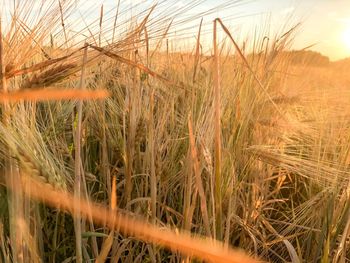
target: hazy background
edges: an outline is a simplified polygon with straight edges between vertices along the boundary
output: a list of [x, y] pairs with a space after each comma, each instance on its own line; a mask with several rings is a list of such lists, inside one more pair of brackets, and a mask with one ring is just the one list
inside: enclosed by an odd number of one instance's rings
[[[203, 13], [204, 21], [203, 42], [211, 43], [211, 21], [217, 17], [222, 18], [225, 24], [228, 25], [238, 42], [246, 41], [247, 35], [251, 38], [255, 31], [272, 37], [276, 32], [283, 33], [297, 23], [302, 22], [292, 48], [299, 49], [315, 44], [311, 49], [319, 52], [330, 57], [331, 60], [337, 60], [350, 56], [350, 0], [344, 0], [225, 0], [197, 0], [191, 1], [185, 0], [179, 1], [169, 0], [158, 4], [164, 6], [156, 9], [168, 13], [169, 21], [172, 15], [174, 19], [171, 35], [181, 39], [181, 45], [192, 47], [200, 20], [199, 13]], [[89, 25], [91, 32], [98, 27], [101, 5], [103, 4], [105, 16], [104, 28], [111, 28], [118, 0], [87, 0], [78, 2], [69, 14], [66, 14], [65, 20], [67, 24], [74, 23], [77, 30], [77, 23], [82, 27]], [[157, 1], [149, 0], [122, 0], [120, 4], [121, 17], [119, 21], [125, 21], [125, 17], [130, 17], [153, 5]], [[5, 14], [11, 14], [5, 10], [12, 9], [14, 4], [25, 4], [26, 0], [0, 0], [1, 8]], [[38, 1], [38, 11], [44, 9], [39, 6], [42, 1]], [[184, 11], [178, 12], [182, 7], [186, 7]], [[212, 10], [209, 14], [205, 15], [208, 10]]]
[[[350, 0], [255, 0], [253, 1], [239, 1], [231, 7], [227, 8], [219, 8], [216, 13], [204, 18], [208, 21], [216, 16], [223, 18], [226, 23], [241, 37], [253, 31], [258, 27], [261, 27], [271, 22], [269, 32], [278, 32], [300, 21], [302, 25], [297, 36], [293, 48], [300, 49], [313, 44], [317, 44], [312, 49], [330, 57], [331, 60], [338, 60], [350, 56]], [[208, 0], [201, 3], [193, 9], [193, 12], [201, 12], [226, 3], [232, 3], [235, 1], [213, 0]], [[116, 7], [118, 0], [107, 0], [103, 1], [89, 0], [82, 4], [81, 12], [83, 13], [84, 9], [91, 10], [91, 6], [97, 6], [103, 2], [105, 9]], [[150, 3], [153, 1], [139, 1], [131, 0], [129, 1], [122, 1], [122, 5], [135, 5], [139, 3], [142, 5]], [[188, 1], [182, 0], [173, 5], [174, 10], [180, 6], [185, 5]], [[192, 23], [199, 23], [199, 21], [193, 21]], [[99, 16], [98, 10], [95, 15]]]

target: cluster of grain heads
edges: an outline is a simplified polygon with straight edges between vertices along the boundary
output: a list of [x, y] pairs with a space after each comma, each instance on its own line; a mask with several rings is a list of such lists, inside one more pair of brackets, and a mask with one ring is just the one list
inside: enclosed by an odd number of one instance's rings
[[52, 67], [39, 74], [35, 74], [27, 80], [23, 82], [23, 83], [19, 89], [38, 88], [51, 86], [54, 84], [60, 82], [58, 81], [66, 80], [68, 76], [72, 74], [71, 71], [75, 72], [77, 67], [77, 65], [73, 63], [69, 63], [71, 64], [64, 64]]

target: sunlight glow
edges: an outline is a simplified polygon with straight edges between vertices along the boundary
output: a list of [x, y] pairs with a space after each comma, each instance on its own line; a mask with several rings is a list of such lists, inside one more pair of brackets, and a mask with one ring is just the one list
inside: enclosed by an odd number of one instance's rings
[[347, 51], [350, 51], [350, 24], [349, 26], [343, 33], [343, 40]]

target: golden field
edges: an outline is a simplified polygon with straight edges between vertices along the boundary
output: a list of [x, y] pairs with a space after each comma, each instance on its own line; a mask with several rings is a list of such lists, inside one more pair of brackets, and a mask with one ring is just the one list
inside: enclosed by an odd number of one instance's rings
[[[161, 4], [149, 7], [128, 20], [118, 21], [116, 15], [107, 16], [103, 8], [96, 11], [100, 17], [83, 32], [76, 35], [64, 16], [75, 9], [73, 1], [51, 1], [36, 21], [24, 14], [35, 11], [28, 2], [22, 6], [18, 5], [8, 20], [3, 19], [0, 46], [1, 86], [0, 161], [1, 165], [0, 208], [0, 261], [5, 262], [319, 262], [347, 262], [349, 257], [350, 210], [349, 195], [350, 133], [349, 108], [350, 90], [349, 60], [331, 62], [317, 53], [309, 51], [289, 51], [297, 26], [270, 40], [252, 36], [254, 48], [248, 51], [231, 33], [224, 20], [217, 19], [207, 24], [193, 26], [196, 40], [186, 51], [179, 51], [180, 40], [171, 41], [172, 33], [167, 14], [162, 17], [153, 16]], [[209, 51], [205, 53], [201, 42], [203, 38], [212, 40]], [[186, 25], [187, 18], [177, 24]]]

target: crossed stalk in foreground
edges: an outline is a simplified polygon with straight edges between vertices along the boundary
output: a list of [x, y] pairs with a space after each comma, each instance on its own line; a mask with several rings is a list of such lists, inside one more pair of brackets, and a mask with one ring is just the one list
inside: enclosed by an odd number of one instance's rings
[[211, 262], [234, 263], [240, 262], [253, 263], [262, 262], [246, 255], [242, 252], [229, 249], [225, 249], [221, 242], [191, 236], [187, 233], [179, 233], [166, 229], [161, 229], [157, 227], [106, 208], [98, 204], [82, 199], [78, 199], [66, 192], [55, 190], [53, 187], [37, 182], [25, 175], [22, 175], [22, 181], [24, 185], [24, 194], [36, 200], [41, 201], [50, 206], [72, 213], [75, 211], [75, 204], [79, 203], [81, 216], [92, 219], [95, 223], [106, 225], [111, 229], [118, 230], [126, 234], [135, 236], [139, 239], [146, 242], [151, 242], [193, 257]]

